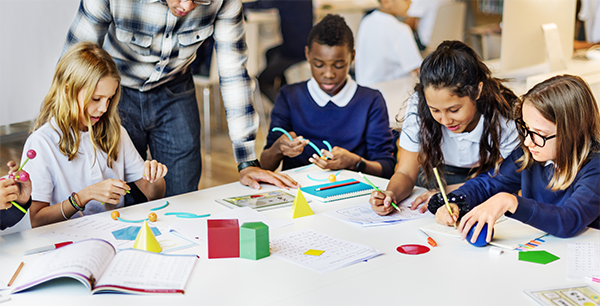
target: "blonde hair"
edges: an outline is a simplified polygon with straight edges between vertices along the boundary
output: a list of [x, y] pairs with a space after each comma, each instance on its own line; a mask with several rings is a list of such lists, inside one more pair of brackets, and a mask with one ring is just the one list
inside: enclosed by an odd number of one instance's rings
[[[112, 162], [118, 158], [118, 146], [121, 134], [119, 117], [117, 107], [120, 95], [120, 77], [116, 65], [109, 54], [96, 44], [89, 42], [80, 42], [73, 46], [66, 52], [58, 63], [56, 69], [50, 90], [44, 99], [40, 114], [35, 124], [34, 130], [38, 129], [53, 118], [60, 132], [59, 149], [71, 161], [76, 156], [81, 141], [80, 136], [80, 109], [77, 97], [81, 90], [87, 90], [84, 99], [84, 114], [88, 119], [88, 130], [94, 150], [98, 148], [107, 153], [107, 165], [112, 168]], [[87, 109], [98, 82], [105, 77], [114, 78], [119, 84], [116, 91], [105, 112], [94, 126], [92, 126]]]
[[[556, 155], [554, 161], [554, 174], [547, 187], [553, 191], [564, 190], [572, 184], [577, 174], [589, 160], [591, 153], [596, 153], [600, 151], [600, 114], [598, 106], [589, 86], [581, 77], [570, 75], [563, 75], [553, 77], [536, 85], [525, 94], [515, 108], [515, 115], [521, 116], [523, 104], [528, 103], [534, 107], [546, 119], [556, 125]], [[524, 144], [524, 137], [520, 135], [524, 155], [517, 161], [521, 163], [519, 171], [526, 169], [534, 163], [534, 159]]]

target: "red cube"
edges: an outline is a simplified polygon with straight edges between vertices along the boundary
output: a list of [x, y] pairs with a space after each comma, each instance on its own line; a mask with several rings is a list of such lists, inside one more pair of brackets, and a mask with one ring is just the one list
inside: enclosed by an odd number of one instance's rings
[[239, 257], [239, 225], [237, 219], [231, 219], [217, 220], [211, 219], [213, 220], [207, 220], [208, 238], [208, 258], [234, 258]]

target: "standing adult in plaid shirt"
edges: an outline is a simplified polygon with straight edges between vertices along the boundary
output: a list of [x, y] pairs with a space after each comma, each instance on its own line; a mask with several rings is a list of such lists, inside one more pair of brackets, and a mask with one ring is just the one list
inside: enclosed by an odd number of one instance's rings
[[256, 189], [260, 188], [259, 182], [266, 182], [282, 187], [297, 187], [297, 183], [286, 175], [260, 169], [254, 150], [258, 119], [252, 100], [253, 87], [245, 66], [247, 61], [244, 25], [241, 0], [210, 0], [190, 1], [168, 0], [81, 0], [80, 6], [69, 31], [63, 52], [78, 41], [91, 41], [100, 45], [110, 53], [117, 65], [122, 77], [122, 89], [119, 107], [121, 120], [142, 158], [146, 159], [148, 146], [153, 157], [164, 163], [170, 171], [165, 178], [167, 188], [165, 197], [196, 190], [200, 179], [201, 170], [199, 114], [191, 70], [189, 66], [195, 58], [196, 51], [205, 39], [212, 35], [215, 39], [221, 89], [235, 157], [240, 173], [240, 182]]

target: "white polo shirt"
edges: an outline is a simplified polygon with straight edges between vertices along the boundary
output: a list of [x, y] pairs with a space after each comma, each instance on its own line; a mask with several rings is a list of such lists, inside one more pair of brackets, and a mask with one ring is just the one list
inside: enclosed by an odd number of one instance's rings
[[[444, 164], [452, 166], [466, 168], [471, 168], [479, 165], [479, 147], [484, 125], [484, 117], [480, 116], [478, 124], [471, 132], [454, 133], [442, 126], [442, 135], [441, 147], [444, 159]], [[399, 145], [404, 149], [411, 152], [419, 152], [420, 148], [420, 143], [419, 134], [420, 128], [417, 111], [418, 101], [418, 94], [414, 93], [407, 102], [407, 108], [405, 114], [399, 141]], [[519, 144], [518, 133], [514, 122], [500, 119], [502, 132], [500, 144], [500, 151], [502, 158], [506, 158]]]
[[407, 12], [407, 16], [413, 17], [420, 18], [417, 28], [421, 42], [426, 47], [430, 42], [438, 11], [440, 6], [447, 4], [452, 3], [452, 0], [412, 0], [410, 7]]
[[359, 26], [356, 46], [355, 69], [356, 79], [357, 83], [363, 86], [367, 86], [376, 83], [393, 80], [409, 75], [410, 72], [420, 67], [422, 59], [411, 30], [409, 26], [401, 22], [392, 15], [375, 10], [370, 14], [364, 17]]
[[[128, 182], [136, 181], [142, 178], [144, 167], [144, 162], [136, 150], [125, 129], [121, 126], [121, 140], [119, 145], [118, 158], [113, 162], [112, 169], [107, 166], [107, 153], [98, 149], [95, 153], [90, 139], [89, 132], [80, 132], [80, 144], [78, 152], [74, 159], [69, 161], [67, 157], [60, 152], [58, 144], [61, 131], [56, 126], [56, 131], [51, 127], [50, 123], [46, 123], [28, 137], [23, 150], [22, 160], [26, 159], [28, 149], [33, 149], [38, 153], [36, 157], [28, 162], [24, 168], [30, 175], [32, 183], [32, 200], [44, 202], [54, 205], [68, 199], [72, 192], [78, 192], [86, 187], [100, 182], [107, 179], [118, 179]], [[93, 214], [116, 208], [115, 205], [108, 204], [100, 205], [100, 202], [92, 200], [85, 207], [84, 214]], [[116, 207], [123, 207], [124, 203], [121, 196], [121, 201]], [[51, 123], [55, 126], [55, 121], [51, 118]], [[75, 213], [74, 218], [80, 215]]]
[[357, 90], [358, 86], [356, 82], [349, 76], [347, 76], [346, 84], [344, 86], [335, 96], [331, 96], [322, 90], [319, 85], [313, 77], [307, 83], [307, 88], [311, 96], [318, 106], [325, 107], [327, 103], [331, 101], [333, 103], [339, 107], [345, 107], [351, 101], [355, 94]]

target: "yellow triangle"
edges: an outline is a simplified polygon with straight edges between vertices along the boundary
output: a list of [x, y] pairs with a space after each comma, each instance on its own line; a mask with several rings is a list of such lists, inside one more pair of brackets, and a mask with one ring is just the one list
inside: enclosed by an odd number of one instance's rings
[[152, 252], [159, 253], [163, 250], [162, 249], [152, 231], [149, 227], [146, 221], [144, 221], [144, 224], [139, 231], [134, 244], [133, 248]]
[[303, 217], [305, 216], [314, 215], [314, 213], [308, 204], [300, 189], [301, 188], [298, 188], [297, 195], [293, 203], [292, 211], [292, 215], [293, 219]]

